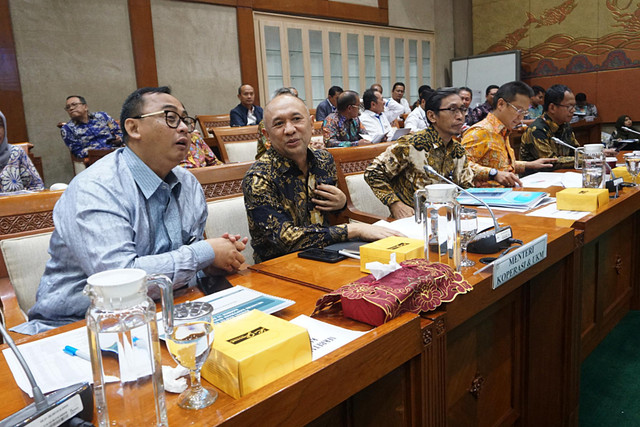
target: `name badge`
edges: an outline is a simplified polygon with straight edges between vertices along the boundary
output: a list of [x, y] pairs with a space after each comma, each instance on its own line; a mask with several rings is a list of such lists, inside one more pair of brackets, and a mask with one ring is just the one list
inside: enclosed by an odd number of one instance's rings
[[516, 276], [547, 257], [547, 233], [532, 241], [513, 251], [513, 252], [494, 261], [492, 284], [493, 289], [497, 288], [507, 281]]

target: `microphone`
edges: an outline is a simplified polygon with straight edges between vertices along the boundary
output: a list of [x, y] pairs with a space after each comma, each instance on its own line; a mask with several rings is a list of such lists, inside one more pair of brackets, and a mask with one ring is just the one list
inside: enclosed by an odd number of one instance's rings
[[[613, 171], [606, 161], [605, 157], [604, 165], [610, 174], [611, 179], [606, 181], [605, 182], [605, 188], [607, 188], [609, 192], [614, 192], [616, 193], [615, 197], [618, 198], [618, 191], [619, 185], [624, 181], [621, 179], [617, 179]], [[571, 149], [575, 152], [577, 148], [572, 146], [556, 137], [551, 137], [557, 144], [562, 145]]]
[[437, 176], [446, 182], [453, 185], [460, 190], [474, 199], [478, 201], [487, 208], [492, 218], [494, 225], [494, 229], [480, 233], [473, 238], [467, 245], [467, 251], [472, 253], [487, 254], [496, 253], [510, 246], [511, 244], [512, 231], [510, 226], [501, 227], [498, 223], [492, 210], [487, 203], [437, 172], [434, 168], [429, 165], [423, 167], [428, 174]]
[[34, 402], [19, 411], [0, 421], [0, 426], [25, 426], [37, 421], [37, 425], [59, 425], [69, 420], [75, 420], [75, 425], [81, 425], [82, 421], [77, 418], [90, 422], [93, 418], [93, 395], [91, 387], [88, 383], [75, 384], [53, 392], [45, 396], [37, 384], [33, 375], [21, 353], [2, 323], [0, 321], [0, 332], [24, 371], [31, 385]]
[[625, 130], [625, 131], [633, 133], [637, 135], [640, 135], [640, 132], [639, 132], [635, 130], [625, 126], [621, 126], [621, 129]]

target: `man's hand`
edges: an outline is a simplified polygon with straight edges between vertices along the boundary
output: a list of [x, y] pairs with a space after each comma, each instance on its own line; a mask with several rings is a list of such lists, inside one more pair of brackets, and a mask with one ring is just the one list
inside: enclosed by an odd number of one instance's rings
[[397, 231], [384, 227], [361, 223], [350, 223], [347, 225], [348, 235], [349, 239], [357, 239], [365, 241], [374, 241], [393, 236], [404, 236], [403, 234]]
[[605, 156], [613, 157], [617, 157], [618, 153], [615, 148], [605, 148], [604, 151]]
[[358, 143], [356, 144], [357, 146], [370, 145], [371, 143], [372, 142], [366, 139], [360, 139], [360, 140], [356, 142]]
[[318, 210], [329, 212], [340, 210], [346, 205], [346, 196], [337, 186], [326, 184], [318, 184], [314, 192], [316, 196], [311, 199]]
[[244, 256], [239, 251], [244, 250], [247, 239], [237, 240], [228, 237], [236, 237], [225, 234], [226, 237], [215, 238], [206, 240], [212, 247], [215, 253], [215, 257], [211, 266], [220, 269], [230, 272], [239, 270], [245, 260]]
[[522, 186], [521, 182], [516, 174], [509, 172], [502, 171], [498, 171], [497, 175], [495, 176], [494, 180], [506, 187], [514, 187], [516, 183], [520, 186]]
[[414, 216], [414, 209], [411, 207], [405, 204], [401, 201], [397, 201], [390, 205], [390, 210], [392, 215], [395, 219], [399, 219]]
[[538, 160], [526, 162], [525, 167], [528, 170], [536, 170], [548, 168], [553, 168], [554, 163], [556, 163], [558, 159], [554, 158], [539, 158]]
[[235, 244], [238, 251], [241, 251], [245, 249], [248, 241], [248, 237], [246, 237], [242, 238], [241, 235], [231, 235], [231, 234], [227, 232], [228, 233], [224, 233], [221, 237], [229, 240]]
[[313, 137], [309, 144], [309, 147], [315, 149], [325, 149], [326, 147], [323, 139], [318, 139], [314, 140]]

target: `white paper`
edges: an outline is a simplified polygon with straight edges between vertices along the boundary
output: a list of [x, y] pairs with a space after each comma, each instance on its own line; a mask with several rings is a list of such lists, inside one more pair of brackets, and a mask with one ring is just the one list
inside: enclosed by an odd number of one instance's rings
[[[424, 225], [421, 223], [416, 223], [414, 217], [408, 217], [390, 222], [383, 220], [378, 221], [374, 225], [386, 227], [402, 233], [409, 238], [424, 240]], [[478, 223], [478, 233], [493, 227], [494, 225], [493, 220], [489, 217], [477, 217]], [[427, 224], [430, 232], [430, 220]]]
[[558, 210], [556, 202], [540, 209], [531, 212], [526, 214], [528, 216], [533, 216], [564, 219], [573, 220], [577, 220], [585, 216], [590, 214], [590, 212], [576, 211]]
[[537, 172], [537, 173], [524, 177], [520, 179], [524, 187], [529, 188], [546, 188], [552, 186], [561, 186], [567, 188], [578, 188], [582, 186], [582, 177], [581, 173], [573, 172], [566, 172], [562, 173], [558, 172]]
[[312, 360], [314, 361], [343, 346], [368, 332], [354, 331], [329, 324], [309, 317], [305, 315], [300, 315], [289, 322], [305, 328], [308, 332], [311, 340], [312, 350]]

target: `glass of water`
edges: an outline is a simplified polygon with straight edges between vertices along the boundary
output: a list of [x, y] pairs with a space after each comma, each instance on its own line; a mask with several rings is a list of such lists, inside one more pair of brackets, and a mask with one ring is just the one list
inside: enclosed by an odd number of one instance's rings
[[460, 210], [460, 234], [461, 248], [463, 252], [463, 257], [460, 265], [464, 267], [469, 267], [475, 265], [475, 261], [468, 259], [467, 246], [476, 234], [478, 228], [477, 215], [477, 211], [473, 209], [462, 207]]
[[636, 182], [637, 177], [640, 172], [640, 152], [629, 153], [624, 155], [625, 162], [627, 170], [632, 177], [634, 186], [638, 185]]
[[203, 409], [216, 401], [218, 394], [215, 390], [201, 386], [200, 369], [208, 357], [214, 339], [213, 322], [213, 307], [207, 302], [187, 302], [174, 306], [174, 325], [173, 332], [167, 338], [167, 347], [173, 359], [182, 366], [190, 370], [190, 387], [179, 396], [178, 406], [187, 409]]

